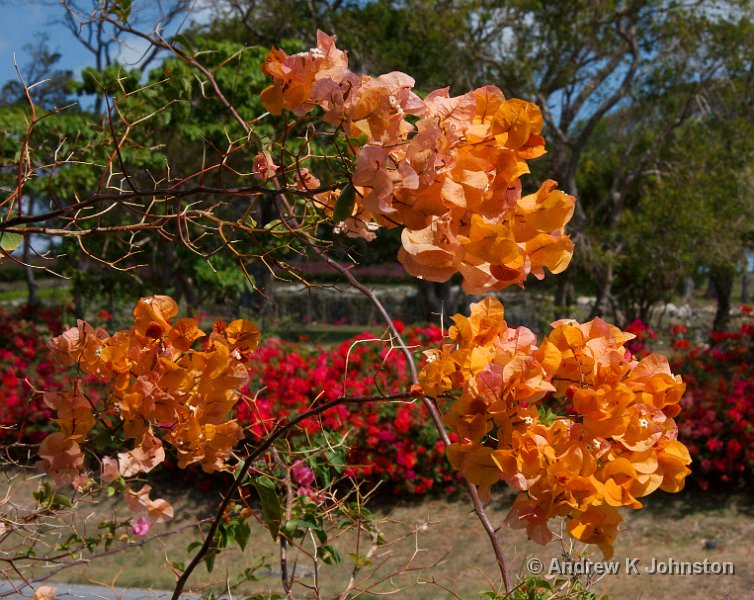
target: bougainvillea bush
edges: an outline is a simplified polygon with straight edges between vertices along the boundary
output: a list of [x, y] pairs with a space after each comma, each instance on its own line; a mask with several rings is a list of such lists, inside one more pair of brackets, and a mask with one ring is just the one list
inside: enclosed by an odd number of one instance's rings
[[[323, 457], [338, 474], [385, 479], [392, 490], [420, 493], [464, 483], [499, 566], [502, 590], [511, 590], [502, 544], [483, 507], [493, 485], [502, 481], [518, 493], [505, 523], [544, 545], [554, 537], [553, 520], [563, 520], [569, 535], [611, 557], [621, 518], [618, 508], [642, 509], [640, 499], [658, 489], [676, 493], [683, 488], [691, 460], [675, 426], [685, 385], [664, 356], [653, 354], [637, 359], [625, 344], [635, 337], [598, 318], [584, 324], [563, 318], [541, 339], [528, 329], [507, 327], [502, 304], [491, 294], [454, 317], [447, 333], [432, 327], [407, 332], [373, 293], [333, 256], [317, 232], [327, 223], [339, 234], [371, 241], [380, 229], [401, 229], [397, 259], [411, 276], [439, 283], [459, 274], [466, 293], [487, 294], [567, 269], [575, 246], [565, 231], [577, 201], [547, 179], [536, 189], [523, 188], [530, 161], [546, 153], [541, 109], [489, 85], [453, 97], [447, 87], [419, 96], [409, 75], [398, 71], [374, 76], [351, 72], [347, 53], [336, 46], [334, 37], [319, 31], [315, 48], [292, 55], [273, 47], [261, 67], [270, 84], [258, 95], [268, 114], [241, 116], [222, 92], [213, 72], [182, 51], [174, 54], [198, 71], [243, 132], [218, 164], [174, 182], [168, 169], [158, 191], [140, 193], [129, 176], [129, 188], [91, 200], [124, 202], [139, 221], [102, 231], [155, 231], [201, 255], [205, 242], [208, 257], [223, 249], [245, 270], [251, 256], [269, 265], [277, 249], [303, 248], [367, 297], [381, 316], [387, 332], [375, 339], [364, 335], [329, 352], [305, 352], [271, 341], [260, 348], [261, 331], [243, 317], [205, 327], [195, 318], [181, 317], [177, 301], [163, 294], [139, 299], [128, 328], [111, 332], [81, 320], [48, 342], [53, 362], [69, 372], [62, 385], [45, 385], [39, 392], [55, 426], [39, 445], [37, 467], [76, 494], [121, 491], [130, 510], [154, 524], [172, 519], [174, 509], [162, 498], [153, 499], [147, 475], [164, 464], [232, 476], [203, 541], [189, 564], [180, 566], [173, 597], [178, 599], [198, 562], [210, 563], [221, 545], [235, 538], [244, 547], [253, 511], [247, 502], [252, 487], [261, 504], [261, 521], [281, 549], [282, 586], [288, 598], [295, 573], [285, 574], [289, 544], [306, 545], [314, 568], [338, 561], [321, 521], [342, 514], [344, 526], [364, 530], [361, 507], [342, 501], [329, 481], [317, 481], [317, 462]], [[219, 188], [191, 186], [217, 167]], [[267, 116], [278, 133], [270, 137], [255, 129]], [[125, 170], [123, 153], [115, 151], [106, 165]], [[235, 172], [231, 159], [250, 151], [245, 165]], [[357, 553], [348, 595], [364, 562]], [[23, 195], [23, 165], [11, 204]], [[227, 168], [240, 180], [238, 189], [224, 182]], [[223, 199], [200, 207], [204, 195]], [[444, 466], [441, 448], [455, 471]], [[351, 446], [346, 459], [337, 450]], [[156, 46], [165, 41], [144, 35]]]
[[[247, 391], [260, 390], [253, 405], [241, 403], [237, 408], [238, 420], [249, 425], [254, 434], [261, 437], [269, 426], [282, 416], [291, 417], [319, 401], [333, 400], [345, 394], [359, 396], [378, 389], [387, 394], [397, 394], [403, 390], [408, 376], [406, 358], [389, 341], [364, 332], [329, 350], [272, 339], [262, 344], [253, 356], [250, 371], [252, 378]], [[307, 434], [323, 430], [346, 434], [349, 448], [347, 474], [363, 479], [385, 483], [388, 490], [395, 493], [422, 494], [434, 492], [451, 493], [458, 490], [459, 476], [445, 460], [443, 443], [438, 440], [434, 426], [427, 420], [421, 404], [415, 400], [351, 407], [341, 405], [302, 425]], [[435, 345], [443, 338], [438, 326], [406, 327], [397, 320], [394, 324], [419, 358], [425, 348]]]
[[742, 317], [739, 327], [731, 331], [710, 333], [708, 343], [697, 343], [685, 325], [672, 325], [665, 331], [658, 331], [637, 319], [626, 328], [637, 336], [628, 345], [638, 356], [645, 356], [657, 342], [665, 342], [671, 366], [683, 374], [687, 387], [681, 403], [683, 409], [678, 418], [679, 438], [687, 444], [695, 465], [690, 481], [701, 489], [750, 486], [754, 472], [754, 326], [751, 307], [744, 305], [739, 309]]
[[671, 363], [679, 370], [683, 370], [687, 391], [682, 402], [684, 409], [679, 424], [679, 436], [687, 444], [696, 464], [693, 479], [703, 490], [710, 487], [751, 485], [754, 480], [754, 323], [748, 322], [731, 332], [712, 332], [709, 345], [696, 345], [686, 338], [686, 327], [678, 326], [671, 329], [672, 349]]
[[52, 410], [43, 403], [42, 395], [33, 393], [38, 389], [53, 390], [60, 389], [65, 383], [65, 375], [53, 364], [46, 344], [50, 336], [59, 334], [61, 330], [61, 311], [56, 308], [33, 311], [25, 306], [11, 311], [0, 307], [0, 374], [2, 378], [0, 389], [0, 440], [37, 443], [49, 432]]

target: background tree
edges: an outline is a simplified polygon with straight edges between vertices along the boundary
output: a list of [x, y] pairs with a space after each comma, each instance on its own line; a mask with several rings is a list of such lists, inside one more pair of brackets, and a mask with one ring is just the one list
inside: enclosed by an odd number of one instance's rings
[[[650, 205], [642, 199], [660, 175], [666, 181], [680, 162], [672, 158], [691, 133], [675, 134], [691, 118], [718, 132], [747, 126], [742, 107], [733, 105], [748, 92], [726, 93], [727, 88], [746, 85], [750, 60], [751, 6], [749, 2], [719, 4], [710, 0], [691, 2], [570, 2], [561, 3], [469, 1], [437, 4], [420, 0], [360, 2], [332, 1], [309, 2], [237, 0], [212, 4], [212, 18], [204, 25], [184, 26], [175, 41], [177, 49], [207, 63], [240, 106], [242, 91], [235, 89], [231, 69], [219, 68], [218, 56], [251, 77], [255, 45], [265, 47], [287, 36], [290, 51], [311, 47], [316, 27], [339, 34], [342, 44], [350, 46], [353, 68], [378, 71], [403, 70], [415, 74], [418, 88], [428, 90], [441, 82], [452, 84], [451, 93], [460, 93], [483, 82], [496, 81], [508, 95], [534, 99], [543, 105], [549, 153], [540, 172], [553, 172], [563, 188], [580, 198], [571, 231], [578, 240], [572, 274], [559, 277], [557, 305], [565, 305], [574, 280], [596, 298], [591, 314], [598, 315], [620, 305], [624, 316], [649, 309], [628, 306], [637, 295], [638, 280], [629, 276], [630, 252], [639, 257], [638, 240], [627, 240], [625, 224], [651, 223], [654, 217], [637, 213]], [[239, 141], [241, 134], [216, 100], [206, 97], [207, 78], [193, 79], [189, 89], [171, 83], [170, 69], [181, 68], [167, 58], [172, 50], [164, 44], [146, 54], [166, 60], [147, 77], [155, 87], [151, 109], [160, 113], [148, 122], [161, 152], [170, 152], [176, 165], [196, 165], [223, 154], [226, 130]], [[148, 80], [142, 69], [130, 70], [114, 63], [117, 45], [134, 35], [107, 22], [86, 22], [86, 4], [75, 4], [68, 21], [84, 44], [94, 45], [102, 70], [87, 70], [79, 91], [108, 97], [133, 91]], [[222, 255], [213, 253], [212, 266], [191, 252], [167, 263], [178, 272], [173, 281], [185, 281], [175, 293], [189, 299], [199, 290], [229, 279], [213, 274], [224, 269]], [[189, 22], [183, 2], [170, 2], [151, 12], [134, 5], [126, 29], [158, 11], [174, 23]], [[448, 301], [448, 285], [421, 283], [428, 320]], [[345, 241], [343, 256], [355, 250], [366, 260], [390, 260], [390, 253], [369, 245]], [[668, 261], [655, 261], [675, 270], [670, 279], [685, 275], [690, 256], [657, 249], [654, 256], [667, 255]], [[640, 294], [648, 307], [649, 298], [666, 299], [675, 288], [665, 272], [652, 286], [653, 294]], [[251, 260], [247, 266], [258, 288], [268, 290], [269, 269]], [[229, 164], [238, 169], [253, 158], [238, 151]], [[274, 219], [273, 207], [267, 204], [267, 214], [255, 215], [260, 224]], [[250, 295], [239, 281], [225, 292]], [[149, 290], [149, 275], [140, 274], [138, 288]], [[684, 237], [667, 242], [674, 248], [683, 248]], [[154, 236], [148, 246], [160, 249], [161, 236]], [[74, 271], [98, 270], [82, 263]], [[680, 230], [667, 228], [666, 239]], [[200, 136], [203, 127], [213, 134]], [[537, 165], [534, 180], [541, 178]]]

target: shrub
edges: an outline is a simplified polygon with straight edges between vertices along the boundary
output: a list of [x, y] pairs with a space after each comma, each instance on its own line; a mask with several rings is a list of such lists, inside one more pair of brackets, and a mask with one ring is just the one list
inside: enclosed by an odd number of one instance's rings
[[[407, 373], [405, 357], [387, 341], [380, 339], [369, 333], [363, 333], [330, 349], [326, 349], [272, 339], [266, 342], [256, 351], [251, 369], [252, 381], [243, 392], [252, 395], [259, 390], [254, 407], [243, 404], [238, 407], [238, 418], [243, 423], [258, 422], [252, 431], [261, 438], [265, 432], [265, 424], [300, 413], [315, 402], [333, 400], [344, 393], [354, 396], [364, 396], [379, 390], [385, 394], [396, 394], [404, 389]], [[419, 402], [369, 403], [355, 407], [341, 405], [303, 424], [304, 434], [313, 434], [322, 430], [349, 434], [346, 442], [350, 447], [346, 474], [375, 482], [384, 481], [394, 493], [422, 494], [433, 492], [453, 493], [460, 478], [446, 461], [443, 448], [435, 429]], [[405, 328], [406, 342], [419, 354], [422, 349], [438, 343], [443, 337], [439, 326]], [[402, 331], [405, 325], [396, 321], [397, 328]]]
[[719, 485], [751, 485], [754, 469], [754, 324], [743, 324], [738, 330], [730, 332], [712, 332], [711, 337], [712, 345], [695, 345], [687, 339], [685, 327], [675, 327], [671, 331], [673, 353], [671, 359], [674, 368], [683, 373], [687, 388], [682, 404], [684, 409], [678, 419], [679, 438], [687, 444], [697, 466], [690, 479], [703, 489]]

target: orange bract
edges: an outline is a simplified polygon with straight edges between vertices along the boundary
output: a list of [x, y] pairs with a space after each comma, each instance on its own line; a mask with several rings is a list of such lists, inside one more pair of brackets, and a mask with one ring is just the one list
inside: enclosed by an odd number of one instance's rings
[[[350, 145], [357, 157], [351, 182], [357, 188], [351, 214], [336, 226], [341, 232], [371, 240], [376, 227], [404, 226], [398, 259], [411, 275], [433, 281], [447, 281], [454, 273], [462, 273], [464, 290], [476, 294], [522, 284], [530, 273], [541, 280], [545, 267], [555, 274], [564, 270], [570, 261], [574, 247], [563, 231], [573, 212], [575, 199], [555, 189], [557, 183], [547, 180], [536, 194], [522, 197], [520, 177], [530, 172], [527, 161], [545, 154], [541, 112], [534, 104], [518, 99], [506, 99], [498, 87], [486, 86], [453, 98], [446, 88], [433, 91], [422, 101], [413, 91], [414, 80], [404, 73], [394, 72], [374, 77], [349, 72], [345, 53], [335, 48], [334, 37], [317, 32], [318, 47], [291, 57], [277, 49], [272, 49], [262, 70], [274, 81], [260, 96], [266, 107], [276, 115], [286, 108], [301, 116], [319, 105], [325, 122], [342, 128], [346, 135], [364, 140], [359, 146]], [[326, 215], [331, 216], [335, 196], [330, 191], [314, 196]]]
[[[555, 517], [569, 517], [569, 533], [581, 541], [596, 544], [610, 557], [620, 517], [613, 507], [642, 508], [638, 499], [657, 489], [680, 491], [691, 459], [686, 448], [676, 439], [677, 429], [672, 418], [681, 410], [678, 404], [685, 387], [678, 376], [673, 376], [664, 357], [655, 354], [636, 362], [623, 345], [633, 336], [599, 319], [583, 324], [568, 319], [553, 323], [553, 331], [537, 347], [535, 335], [526, 328], [510, 328], [503, 319], [503, 306], [493, 296], [471, 306], [471, 316], [455, 315], [448, 333], [452, 343], [426, 353], [427, 361], [419, 376], [424, 393], [435, 397], [454, 389], [462, 392], [443, 419], [459, 440], [447, 448], [448, 459], [472, 482], [485, 488], [501, 480], [521, 492], [506, 521], [510, 526], [526, 528], [530, 538], [545, 544], [552, 536], [546, 522]], [[540, 404], [547, 395], [570, 405], [562, 416], [552, 416]]]
[[[253, 322], [240, 319], [226, 326], [218, 324], [208, 336], [191, 317], [174, 320], [178, 313], [177, 303], [166, 295], [140, 299], [134, 310], [134, 327], [111, 336], [82, 322], [50, 341], [49, 346], [56, 361], [63, 366], [77, 364], [82, 372], [110, 381], [109, 392], [97, 406], [87, 399], [77, 383], [71, 391], [45, 393], [44, 402], [56, 412], [59, 431], [48, 436], [40, 447], [40, 468], [53, 476], [57, 483], [74, 483], [84, 466], [84, 456], [79, 446], [86, 443], [99, 418], [112, 425], [114, 419], [121, 421], [126, 438], [132, 440], [132, 448], [118, 454], [118, 461], [105, 457], [103, 471], [109, 481], [118, 476], [129, 477], [148, 472], [165, 460], [164, 441], [176, 448], [180, 468], [198, 462], [207, 473], [225, 469], [233, 447], [244, 436], [241, 427], [228, 416], [238, 398], [238, 391], [249, 379], [244, 363], [259, 342], [260, 332]], [[164, 501], [150, 501], [143, 490], [134, 496], [154, 521], [169, 518], [173, 512]], [[199, 339], [205, 340], [203, 349], [193, 349]]]

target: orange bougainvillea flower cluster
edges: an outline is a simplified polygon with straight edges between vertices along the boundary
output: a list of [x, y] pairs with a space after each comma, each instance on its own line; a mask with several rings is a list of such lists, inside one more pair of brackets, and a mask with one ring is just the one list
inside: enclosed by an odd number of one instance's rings
[[[165, 459], [164, 441], [175, 448], [179, 467], [199, 463], [206, 473], [224, 469], [233, 447], [243, 436], [242, 428], [228, 416], [238, 399], [238, 391], [249, 379], [245, 363], [259, 342], [260, 332], [251, 321], [238, 320], [226, 325], [219, 321], [209, 335], [200, 329], [197, 320], [190, 318], [173, 319], [178, 315], [177, 303], [166, 295], [140, 299], [134, 310], [134, 327], [111, 335], [82, 321], [50, 341], [49, 347], [56, 362], [63, 366], [76, 365], [81, 372], [109, 382], [109, 390], [100, 406], [90, 401], [80, 381], [76, 381], [73, 388], [64, 392], [46, 392], [43, 401], [58, 414], [55, 421], [61, 430], [48, 436], [40, 446], [40, 468], [52, 476], [58, 484], [80, 485], [85, 482], [83, 447], [99, 420], [112, 431], [122, 422], [122, 430], [133, 448], [118, 454], [117, 460], [109, 457], [103, 460], [102, 479], [106, 482], [121, 476], [126, 478], [150, 471]], [[133, 506], [140, 506], [152, 517], [159, 515], [162, 520], [169, 512], [162, 501], [148, 500], [149, 488], [133, 494]], [[201, 339], [201, 349], [192, 348]]]
[[[425, 393], [436, 398], [451, 390], [460, 390], [460, 395], [443, 419], [460, 440], [447, 448], [448, 459], [471, 481], [484, 489], [501, 480], [520, 492], [505, 522], [515, 528], [526, 528], [529, 538], [544, 544], [553, 537], [547, 522], [554, 517], [567, 517], [569, 534], [583, 542], [597, 544], [609, 557], [621, 518], [616, 507], [642, 508], [638, 499], [657, 489], [673, 492], [682, 490], [691, 458], [685, 446], [677, 440], [677, 428], [673, 419], [680, 411], [679, 401], [685, 388], [679, 376], [672, 375], [665, 357], [653, 354], [637, 362], [623, 344], [635, 337], [599, 319], [583, 324], [568, 319], [552, 323], [553, 331], [538, 345], [535, 335], [525, 327], [510, 328], [503, 319], [503, 307], [497, 299], [490, 297], [471, 306], [471, 316], [454, 315], [454, 326], [449, 329], [450, 342], [438, 350], [427, 351], [427, 361], [419, 379]], [[545, 409], [544, 398], [549, 409], [556, 402], [566, 405], [562, 417]]]
[[[507, 100], [499, 89], [490, 85], [453, 98], [447, 88], [433, 91], [423, 100], [413, 92], [414, 80], [404, 73], [394, 72], [374, 77], [349, 72], [346, 52], [336, 49], [334, 37], [318, 32], [316, 49], [290, 56], [278, 49], [272, 49], [262, 69], [274, 82], [260, 95], [264, 105], [275, 115], [287, 109], [300, 116], [320, 106], [324, 121], [342, 129], [351, 140], [356, 159], [352, 180], [353, 206], [337, 229], [372, 240], [376, 226], [404, 226], [398, 258], [410, 274], [433, 281], [447, 281], [455, 272], [463, 274], [465, 291], [476, 293], [501, 289], [514, 284], [521, 285], [530, 273], [541, 280], [545, 267], [555, 274], [566, 269], [574, 246], [563, 230], [573, 213], [575, 198], [557, 190], [555, 181], [545, 181], [536, 193], [522, 197], [520, 177], [529, 172], [527, 161], [545, 153], [540, 110], [533, 104], [517, 99]], [[329, 211], [337, 204], [340, 192], [327, 192], [316, 197]]]

